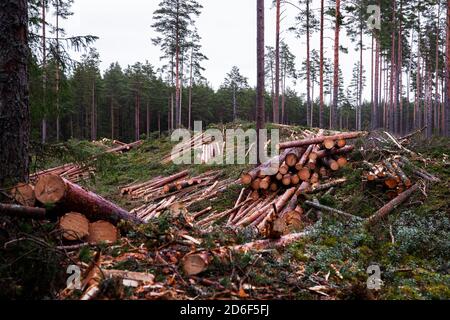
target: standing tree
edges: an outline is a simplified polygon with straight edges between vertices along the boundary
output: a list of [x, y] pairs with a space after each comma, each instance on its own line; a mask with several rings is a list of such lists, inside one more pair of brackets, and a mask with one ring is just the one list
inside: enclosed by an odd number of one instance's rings
[[28, 181], [29, 167], [29, 146], [30, 124], [28, 81], [28, 71], [27, 67], [29, 55], [28, 38], [28, 13], [26, 0], [9, 0], [0, 2], [0, 129], [0, 143], [2, 147], [0, 154], [0, 187], [8, 187], [15, 183]]
[[281, 0], [276, 0], [276, 36], [275, 59], [275, 98], [273, 104], [273, 123], [280, 123], [279, 112], [279, 102], [280, 80], [280, 32], [281, 4]]
[[340, 11], [340, 0], [336, 0], [335, 17], [335, 27], [334, 50], [334, 69], [333, 92], [333, 103], [330, 109], [330, 129], [337, 129], [337, 113], [339, 96], [339, 61], [340, 39], [341, 14]]
[[226, 75], [226, 78], [222, 87], [231, 90], [232, 94], [233, 116], [233, 121], [236, 121], [238, 117], [238, 109], [237, 111], [238, 104], [237, 100], [239, 92], [243, 89], [248, 88], [248, 82], [247, 78], [241, 75], [238, 67], [233, 66], [231, 71]]
[[446, 56], [445, 79], [446, 91], [445, 100], [445, 118], [443, 131], [447, 137], [450, 137], [450, 0], [447, 0], [447, 12], [446, 35]]
[[264, 50], [265, 52], [264, 39], [264, 32], [265, 28], [264, 23], [264, 0], [257, 0], [257, 68], [256, 107], [256, 119], [257, 141], [257, 153], [258, 165], [260, 162], [260, 151], [261, 147], [260, 135], [260, 131], [264, 126], [264, 121], [265, 117], [264, 112], [264, 104], [265, 77]]
[[282, 90], [281, 113], [281, 122], [286, 124], [286, 95], [287, 79], [297, 79], [297, 76], [295, 64], [295, 56], [291, 53], [287, 44], [283, 42], [281, 44], [281, 53], [280, 57], [281, 69], [281, 84]]
[[189, 48], [186, 44], [188, 43], [189, 36], [192, 31], [191, 29], [194, 25], [194, 18], [199, 16], [203, 7], [195, 0], [162, 0], [159, 5], [159, 9], [154, 12], [154, 20], [156, 21], [152, 26], [161, 36], [153, 39], [153, 43], [160, 46], [164, 54], [162, 58], [169, 59], [171, 66], [171, 72], [173, 72], [173, 60], [175, 60], [175, 122], [177, 127], [181, 127], [181, 85], [180, 81], [181, 65], [181, 57], [184, 57]]

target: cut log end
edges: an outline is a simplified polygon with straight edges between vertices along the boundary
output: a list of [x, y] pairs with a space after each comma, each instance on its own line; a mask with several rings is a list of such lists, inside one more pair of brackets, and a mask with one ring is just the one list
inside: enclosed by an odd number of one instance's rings
[[89, 231], [88, 242], [92, 244], [109, 243], [113, 243], [117, 241], [118, 237], [118, 231], [116, 227], [112, 224], [106, 221], [98, 221], [93, 223], [89, 224]]
[[199, 274], [207, 269], [209, 264], [208, 254], [206, 253], [199, 253], [197, 254], [189, 254], [185, 256], [182, 260], [182, 264], [184, 273], [189, 276], [195, 275]]
[[323, 144], [326, 149], [331, 150], [335, 145], [335, 141], [331, 139], [328, 139], [324, 140]]
[[62, 217], [59, 222], [59, 227], [62, 232], [62, 237], [66, 240], [70, 241], [81, 240], [89, 235], [89, 221], [84, 215], [74, 212], [70, 212], [72, 213], [68, 213]]
[[40, 202], [44, 204], [52, 204], [57, 203], [65, 196], [66, 186], [64, 180], [59, 176], [51, 174], [40, 177], [36, 184], [35, 189], [35, 193], [36, 199]]
[[11, 194], [13, 198], [14, 198], [16, 202], [24, 206], [33, 207], [35, 204], [36, 199], [35, 196], [34, 189], [32, 185], [24, 183], [21, 183], [17, 185], [11, 190]]
[[241, 175], [241, 183], [244, 185], [249, 185], [251, 184], [253, 179], [251, 175], [247, 173], [245, 173]]

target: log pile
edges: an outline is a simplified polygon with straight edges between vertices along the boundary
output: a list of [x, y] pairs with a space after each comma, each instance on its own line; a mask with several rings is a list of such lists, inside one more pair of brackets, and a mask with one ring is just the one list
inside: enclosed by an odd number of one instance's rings
[[205, 164], [215, 157], [220, 156], [224, 154], [225, 146], [225, 142], [221, 143], [214, 141], [213, 137], [204, 133], [194, 135], [189, 141], [184, 143], [177, 145], [174, 151], [169, 154], [165, 156], [161, 162], [163, 164], [167, 164], [175, 160], [188, 154], [192, 156], [192, 152], [195, 152], [196, 160], [201, 162], [199, 164]]
[[304, 139], [282, 144], [278, 146], [283, 150], [279, 156], [241, 175], [241, 182], [244, 186], [234, 207], [223, 212], [211, 214], [199, 220], [196, 215], [196, 224], [202, 228], [206, 228], [218, 222], [225, 221], [227, 226], [238, 229], [249, 227], [256, 228], [259, 233], [269, 238], [277, 238], [288, 233], [302, 230], [305, 223], [304, 213], [300, 204], [305, 194], [322, 191], [345, 183], [345, 179], [332, 179], [333, 173], [344, 167], [348, 164], [348, 155], [354, 150], [354, 146], [348, 144], [348, 139], [353, 139], [361, 136], [365, 133], [341, 133], [326, 137], [322, 129], [316, 133], [309, 131], [303, 134]]
[[40, 171], [30, 175], [30, 180], [36, 182], [41, 176], [50, 174], [57, 175], [66, 179], [73, 183], [78, 183], [84, 180], [87, 180], [91, 178], [95, 172], [95, 168], [88, 166], [82, 166], [74, 163], [64, 164], [64, 165]]
[[[187, 208], [191, 207], [194, 204], [206, 200], [213, 200], [217, 197], [230, 186], [236, 182], [232, 179], [220, 179], [222, 174], [221, 171], [209, 171], [193, 177], [189, 176], [189, 171], [182, 171], [173, 175], [166, 177], [159, 176], [142, 183], [136, 183], [126, 186], [121, 189], [121, 194], [135, 200], [140, 200], [146, 203], [130, 211], [146, 223], [152, 218], [157, 218], [166, 210], [175, 204], [181, 204]], [[192, 215], [199, 217], [212, 210], [207, 208], [196, 213]]]

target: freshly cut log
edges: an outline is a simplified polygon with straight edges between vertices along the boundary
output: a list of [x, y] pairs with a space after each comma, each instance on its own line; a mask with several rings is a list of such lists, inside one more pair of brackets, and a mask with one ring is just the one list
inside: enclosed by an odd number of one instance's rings
[[292, 178], [291, 174], [286, 174], [283, 176], [282, 183], [284, 186], [288, 186], [291, 185]]
[[264, 190], [268, 190], [270, 186], [271, 181], [271, 177], [269, 176], [265, 177], [265, 178], [261, 180], [260, 185], [260, 189]]
[[291, 184], [294, 185], [294, 186], [299, 184], [301, 180], [298, 175], [294, 174], [293, 176], [292, 174], [291, 180]]
[[335, 140], [327, 138], [327, 139], [324, 140], [323, 145], [325, 149], [330, 150], [335, 146]]
[[338, 148], [334, 148], [330, 150], [321, 150], [316, 152], [317, 159], [320, 159], [329, 156], [341, 155], [345, 155], [352, 152], [353, 151], [355, 147], [351, 145], [350, 146], [346, 146], [342, 148], [336, 149]]
[[40, 177], [35, 187], [35, 194], [38, 201], [44, 204], [54, 204], [59, 205], [68, 211], [82, 212], [91, 220], [106, 220], [118, 223], [121, 219], [137, 223], [141, 223], [142, 221], [125, 210], [96, 194], [86, 190], [77, 185], [72, 183], [67, 180], [56, 175], [45, 175]]
[[300, 180], [304, 181], [308, 181], [310, 179], [311, 175], [310, 169], [305, 167], [306, 168], [301, 169], [297, 174], [297, 175], [300, 179]]
[[260, 188], [261, 179], [260, 178], [256, 178], [258, 179], [253, 180], [251, 184], [252, 189], [255, 190], [259, 190]]
[[62, 236], [64, 239], [69, 241], [82, 240], [89, 235], [89, 220], [83, 215], [79, 213], [75, 212], [70, 212], [61, 217], [59, 223], [59, 228], [62, 232]]
[[276, 180], [281, 181], [283, 178], [283, 174], [281, 174], [280, 172], [276, 175], [275, 179], [276, 177]]
[[344, 168], [348, 163], [348, 161], [346, 157], [340, 157], [336, 160], [340, 168]]
[[307, 205], [318, 210], [329, 212], [336, 215], [344, 217], [348, 219], [351, 219], [362, 220], [362, 218], [348, 213], [342, 211], [337, 209], [333, 208], [320, 204], [316, 203], [312, 201], [305, 201], [305, 205]]
[[279, 173], [283, 175], [286, 175], [287, 174], [289, 170], [289, 166], [284, 162], [280, 167], [279, 169]]
[[366, 220], [367, 221], [367, 225], [373, 225], [388, 215], [409, 198], [412, 194], [418, 190], [419, 190], [419, 184], [415, 184], [414, 186], [397, 196], [396, 198], [389, 202], [381, 208], [373, 215]]
[[105, 277], [106, 279], [108, 278], [112, 278], [114, 277], [123, 279], [124, 281], [128, 280], [129, 281], [135, 281], [140, 283], [149, 284], [153, 284], [154, 282], [155, 277], [153, 274], [140, 272], [135, 272], [120, 270], [112, 270], [102, 269], [102, 273]]
[[99, 221], [89, 224], [89, 231], [88, 242], [91, 244], [109, 243], [113, 243], [117, 241], [118, 237], [118, 229], [112, 224], [106, 221]]
[[344, 184], [347, 180], [346, 178], [341, 178], [343, 179], [338, 179], [331, 181], [327, 183], [321, 184], [317, 186], [315, 186], [308, 192], [311, 193], [315, 193], [319, 192], [336, 187], [337, 186]]
[[343, 133], [331, 136], [321, 136], [309, 139], [300, 140], [281, 143], [278, 145], [278, 149], [284, 149], [298, 147], [307, 146], [313, 144], [320, 144], [324, 142], [326, 140], [333, 140], [333, 141], [341, 139], [354, 139], [365, 135], [367, 133], [361, 132], [351, 132], [349, 133]]
[[333, 171], [335, 171], [339, 170], [339, 166], [338, 162], [334, 160], [331, 158], [326, 157], [322, 159], [322, 163], [327, 167]]
[[273, 182], [270, 187], [270, 191], [274, 192], [278, 190], [279, 187], [277, 183], [275, 182]]
[[290, 167], [294, 167], [302, 156], [302, 155], [305, 151], [304, 149], [300, 148], [294, 148], [290, 150], [290, 151], [286, 156], [285, 160], [286, 164]]
[[302, 156], [296, 165], [296, 170], [301, 170], [306, 164], [309, 159], [309, 155], [310, 155], [314, 147], [314, 145], [310, 145], [303, 154]]
[[36, 199], [35, 196], [34, 192], [34, 188], [31, 184], [21, 183], [20, 183], [13, 188], [10, 193], [16, 202], [24, 206], [33, 207], [34, 207]]
[[106, 153], [116, 153], [126, 151], [127, 151], [140, 146], [145, 142], [141, 140], [128, 144], [124, 145], [114, 148], [107, 150]]
[[338, 139], [336, 142], [336, 144], [338, 148], [342, 148], [345, 147], [347, 143], [345, 139]]
[[45, 220], [46, 216], [46, 210], [41, 208], [37, 208], [17, 205], [5, 204], [1, 204], [0, 202], [0, 215], [4, 215], [13, 217], [26, 218], [38, 220]]
[[318, 183], [319, 183], [320, 179], [320, 177], [318, 173], [314, 173], [311, 175], [310, 182], [313, 186], [314, 185]]
[[309, 235], [308, 231], [307, 232], [297, 233], [287, 235], [275, 240], [270, 239], [251, 242], [246, 244], [219, 248], [212, 251], [193, 252], [188, 254], [182, 258], [180, 262], [184, 272], [187, 276], [191, 276], [199, 274], [207, 270], [215, 256], [220, 261], [229, 261], [230, 254], [233, 252], [240, 252], [244, 253], [250, 251], [259, 251], [269, 249], [285, 247]]
[[204, 209], [193, 215], [193, 219], [195, 220], [201, 217], [202, 216], [203, 216], [212, 210], [212, 207], [208, 207]]

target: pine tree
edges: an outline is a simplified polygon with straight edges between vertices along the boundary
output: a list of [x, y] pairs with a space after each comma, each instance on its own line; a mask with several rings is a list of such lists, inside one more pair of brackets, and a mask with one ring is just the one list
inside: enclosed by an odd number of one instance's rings
[[181, 65], [181, 57], [186, 56], [186, 52], [190, 49], [187, 44], [194, 24], [194, 18], [200, 15], [202, 7], [196, 0], [162, 0], [159, 5], [159, 9], [156, 10], [153, 17], [156, 22], [151, 26], [161, 35], [153, 39], [153, 43], [160, 46], [163, 52], [163, 58], [170, 61], [171, 65], [171, 73], [173, 73], [173, 65], [175, 68], [175, 120], [177, 128], [181, 126], [181, 85], [180, 81]]
[[231, 92], [232, 98], [233, 121], [236, 121], [238, 117], [238, 95], [242, 89], [248, 88], [248, 82], [247, 78], [241, 75], [239, 68], [235, 66], [233, 66], [230, 72], [226, 76], [224, 81], [223, 88], [227, 89]]
[[27, 0], [22, 0], [0, 1], [0, 129], [0, 141], [2, 148], [0, 155], [0, 188], [9, 187], [18, 182], [28, 182], [29, 166], [29, 149], [30, 123], [28, 77], [28, 66], [29, 54], [27, 25], [28, 21]]

